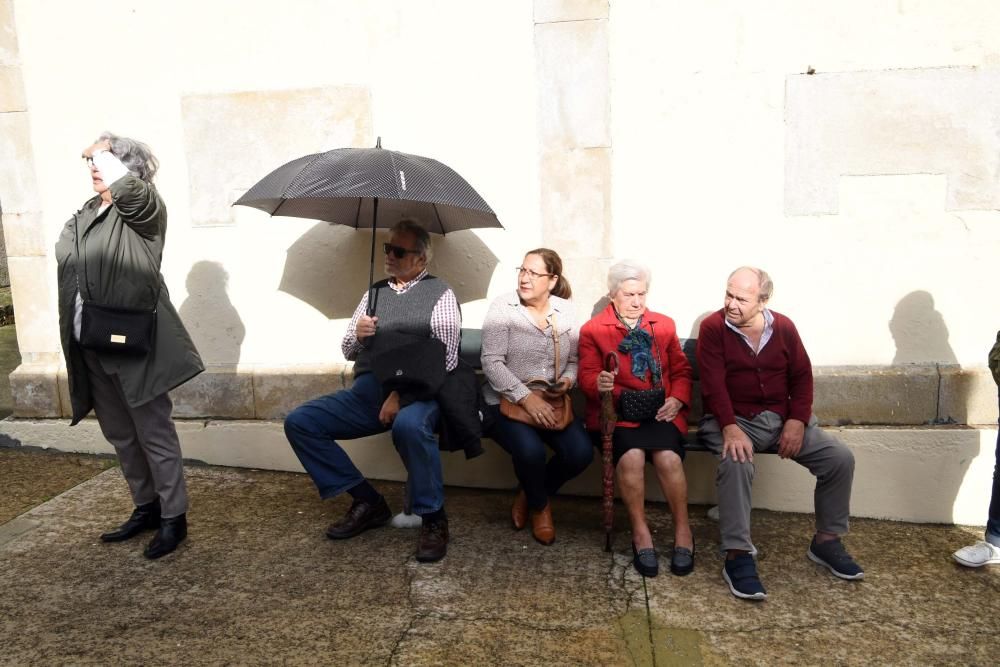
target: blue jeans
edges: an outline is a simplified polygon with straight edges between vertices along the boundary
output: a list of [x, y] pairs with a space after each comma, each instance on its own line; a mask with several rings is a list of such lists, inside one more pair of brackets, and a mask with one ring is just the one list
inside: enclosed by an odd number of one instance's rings
[[[544, 508], [550, 496], [555, 494], [564, 483], [582, 473], [589, 465], [593, 457], [593, 445], [579, 420], [574, 420], [564, 431], [553, 431], [535, 428], [526, 424], [510, 420], [499, 413], [499, 406], [489, 406], [496, 420], [494, 429], [490, 434], [497, 443], [511, 455], [516, 475], [526, 495], [529, 507], [536, 510]], [[546, 445], [553, 450], [554, 456], [547, 461]]]
[[[367, 373], [355, 378], [352, 388], [326, 395], [303, 404], [286, 417], [284, 425], [286, 436], [298, 458], [316, 485], [322, 498], [333, 497], [361, 483], [365, 478], [336, 440], [365, 437], [389, 430], [377, 420], [383, 402], [380, 386], [373, 374]], [[393, 442], [408, 472], [408, 486], [412, 512], [419, 515], [432, 513], [442, 508], [444, 503], [443, 481], [438, 443], [434, 433], [439, 417], [439, 405], [433, 400], [412, 403], [399, 411], [391, 427]]]
[[[1000, 547], [1000, 434], [999, 432], [995, 454], [995, 465], [991, 500], [989, 508], [989, 514], [986, 532], [986, 540], [996, 546]], [[1000, 403], [1000, 396], [998, 396], [998, 403]]]

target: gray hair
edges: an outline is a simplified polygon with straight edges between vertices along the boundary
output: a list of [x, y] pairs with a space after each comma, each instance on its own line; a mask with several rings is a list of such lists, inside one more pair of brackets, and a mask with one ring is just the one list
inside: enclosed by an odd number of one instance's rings
[[142, 142], [132, 139], [118, 136], [105, 130], [100, 136], [95, 143], [106, 141], [110, 143], [111, 148], [110, 152], [122, 162], [132, 175], [146, 182], [151, 183], [159, 167], [159, 163], [149, 146]]
[[415, 218], [409, 217], [404, 217], [391, 228], [390, 233], [407, 233], [414, 237], [416, 245], [414, 249], [419, 251], [422, 257], [429, 263], [432, 256], [431, 240], [430, 235], [423, 226], [419, 224]]
[[622, 283], [628, 280], [635, 280], [644, 282], [648, 290], [651, 283], [651, 271], [649, 267], [635, 260], [627, 259], [619, 261], [611, 267], [608, 272], [607, 283], [610, 296], [619, 290]]
[[731, 280], [733, 276], [738, 272], [744, 270], [751, 272], [758, 278], [759, 290], [759, 301], [768, 302], [773, 293], [773, 281], [767, 272], [760, 268], [749, 266], [741, 266], [731, 272], [727, 281]]

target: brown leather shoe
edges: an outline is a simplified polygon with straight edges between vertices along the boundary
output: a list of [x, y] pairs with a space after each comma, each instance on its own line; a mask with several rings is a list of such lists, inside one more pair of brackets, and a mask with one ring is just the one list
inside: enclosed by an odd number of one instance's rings
[[547, 503], [545, 507], [541, 510], [531, 512], [532, 533], [534, 538], [540, 543], [547, 546], [553, 544], [555, 540], [555, 531], [551, 511], [551, 503]]
[[511, 510], [511, 517], [513, 526], [515, 530], [521, 530], [527, 525], [528, 519], [528, 507], [526, 495], [523, 490], [519, 490], [514, 500]]
[[422, 525], [418, 539], [418, 544], [415, 556], [419, 562], [433, 562], [441, 560], [446, 554], [449, 537], [447, 518], [434, 521], [425, 521]]
[[384, 497], [380, 497], [378, 502], [373, 505], [360, 500], [355, 500], [342, 518], [330, 525], [326, 532], [327, 537], [331, 539], [345, 539], [353, 537], [366, 530], [384, 525], [391, 520], [392, 515]]

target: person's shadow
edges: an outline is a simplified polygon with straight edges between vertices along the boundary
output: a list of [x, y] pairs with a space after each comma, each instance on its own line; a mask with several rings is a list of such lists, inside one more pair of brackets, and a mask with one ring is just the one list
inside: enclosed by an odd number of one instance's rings
[[909, 293], [898, 302], [889, 323], [889, 329], [896, 345], [896, 353], [892, 361], [893, 365], [921, 363], [958, 364], [957, 359], [948, 341], [949, 333], [942, 316], [935, 308], [933, 296], [928, 292], [920, 290]]
[[188, 295], [178, 311], [201, 357], [206, 364], [221, 365], [235, 365], [239, 363], [241, 348], [245, 335], [245, 327], [236, 309], [231, 302], [227, 293], [228, 273], [220, 263], [209, 261], [200, 261], [192, 266], [186, 281]]

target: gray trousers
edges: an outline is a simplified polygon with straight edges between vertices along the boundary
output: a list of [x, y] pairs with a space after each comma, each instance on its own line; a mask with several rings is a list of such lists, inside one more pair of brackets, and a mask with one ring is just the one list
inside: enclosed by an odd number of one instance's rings
[[87, 366], [95, 413], [104, 437], [114, 446], [135, 506], [146, 504], [160, 498], [162, 517], [171, 518], [187, 512], [188, 500], [182, 464], [182, 456], [177, 432], [171, 417], [172, 401], [165, 393], [138, 407], [129, 407], [117, 376], [105, 373], [96, 354], [87, 350], [81, 350]]
[[[849, 507], [854, 469], [854, 454], [838, 439], [817, 426], [817, 420], [814, 414], [806, 427], [801, 450], [793, 460], [808, 469], [816, 478], [814, 501], [817, 531], [841, 535], [848, 533]], [[705, 415], [699, 422], [698, 440], [720, 457], [716, 481], [719, 507], [721, 550], [752, 550], [750, 531], [751, 491], [755, 468], [752, 462], [741, 463], [731, 457], [721, 460], [724, 438], [718, 422], [712, 415]], [[764, 411], [751, 420], [737, 417], [737, 424], [751, 440], [755, 453], [776, 451], [784, 423], [780, 416], [774, 412]]]

